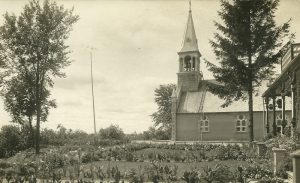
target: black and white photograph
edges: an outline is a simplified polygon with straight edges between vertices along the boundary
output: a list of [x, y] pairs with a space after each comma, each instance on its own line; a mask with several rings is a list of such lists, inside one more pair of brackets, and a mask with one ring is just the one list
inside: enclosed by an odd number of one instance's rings
[[212, 183], [300, 183], [300, 0], [0, 0], [0, 183]]

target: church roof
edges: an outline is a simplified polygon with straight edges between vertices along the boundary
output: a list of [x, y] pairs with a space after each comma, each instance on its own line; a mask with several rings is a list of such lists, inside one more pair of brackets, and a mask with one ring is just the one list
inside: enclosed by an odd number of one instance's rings
[[194, 26], [192, 15], [192, 11], [190, 9], [189, 12], [187, 24], [184, 37], [182, 49], [179, 51], [182, 52], [199, 51], [198, 46], [197, 39]]
[[[219, 98], [218, 96], [214, 94], [207, 90], [206, 91], [204, 96], [203, 98], [203, 94], [205, 90], [206, 85], [203, 85], [204, 82], [208, 82], [216, 84], [221, 84], [214, 80], [203, 80], [205, 81], [201, 81], [200, 86], [198, 91], [192, 91], [182, 92], [182, 93], [179, 97], [179, 103], [177, 113], [198, 113], [205, 112], [203, 113], [216, 112], [243, 112], [243, 111], [247, 112], [248, 110], [248, 100], [244, 101], [240, 100], [239, 101], [235, 101], [230, 105], [229, 106], [224, 108], [220, 106], [224, 103], [224, 100]], [[266, 87], [265, 86], [261, 86], [258, 91], [258, 93], [253, 95], [253, 107], [254, 111], [263, 111], [264, 109], [262, 96], [262, 92], [265, 91]], [[286, 110], [290, 110], [291, 102], [288, 98], [286, 104]]]

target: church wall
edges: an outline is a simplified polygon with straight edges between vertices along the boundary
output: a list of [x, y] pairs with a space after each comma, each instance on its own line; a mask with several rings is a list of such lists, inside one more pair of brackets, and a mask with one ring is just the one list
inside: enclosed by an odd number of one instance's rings
[[[243, 114], [248, 120], [248, 112], [225, 112], [221, 113], [205, 113], [209, 120], [209, 132], [202, 132], [202, 136], [199, 127], [199, 120], [202, 114], [196, 113], [192, 114], [190, 113], [182, 114], [177, 114], [177, 132], [176, 136], [178, 141], [197, 141], [202, 139], [204, 141], [248, 141], [249, 137], [248, 128], [247, 126], [246, 132], [236, 132], [236, 126], [237, 116]], [[262, 139], [264, 137], [265, 129], [263, 122], [263, 111], [255, 111], [254, 114], [254, 135], [256, 140]], [[272, 113], [270, 113], [269, 119], [271, 127], [273, 122]], [[278, 111], [276, 116], [282, 112]], [[291, 115], [290, 113], [287, 113], [287, 117]]]

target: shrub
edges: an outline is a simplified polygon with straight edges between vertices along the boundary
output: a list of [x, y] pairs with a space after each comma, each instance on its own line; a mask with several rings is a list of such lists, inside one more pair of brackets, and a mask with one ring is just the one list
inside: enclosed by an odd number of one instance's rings
[[243, 169], [243, 177], [245, 178], [258, 179], [265, 178], [269, 178], [273, 177], [273, 173], [270, 169], [269, 167], [261, 165], [253, 164], [249, 165], [251, 166], [245, 167]]
[[95, 156], [93, 152], [86, 152], [88, 153], [84, 153], [81, 158], [82, 163], [87, 163], [91, 162], [95, 160]]
[[117, 125], [110, 125], [110, 126], [104, 129], [103, 128], [99, 130], [99, 135], [101, 139], [110, 140], [124, 140], [125, 136], [125, 135], [122, 129]]
[[0, 135], [0, 158], [9, 157], [15, 155], [17, 152], [26, 148], [26, 146], [22, 140], [21, 133], [20, 129], [18, 127], [11, 125], [6, 125], [1, 128]]
[[231, 172], [229, 167], [225, 165], [219, 164], [216, 165], [216, 166], [212, 168], [208, 167], [208, 166], [203, 169], [203, 173], [200, 174], [200, 179], [207, 181], [209, 183], [214, 182], [212, 181], [223, 182], [231, 182], [234, 178], [234, 176], [232, 172]]
[[276, 178], [264, 178], [266, 177], [262, 178], [263, 179], [258, 182], [261, 183], [284, 183], [284, 180], [280, 178], [274, 177]]
[[141, 167], [140, 167], [138, 172], [134, 169], [133, 168], [129, 170], [129, 171], [127, 175], [127, 177], [130, 183], [143, 183], [144, 181], [144, 174], [141, 169]]
[[297, 141], [295, 139], [285, 136], [280, 136], [273, 138], [266, 141], [265, 143], [268, 148], [271, 149], [274, 147], [278, 148], [279, 147], [283, 148], [287, 150], [289, 151], [287, 152], [291, 152], [296, 150]]
[[191, 171], [184, 171], [183, 175], [181, 179], [185, 181], [187, 183], [197, 183], [199, 182], [198, 173], [195, 169]]

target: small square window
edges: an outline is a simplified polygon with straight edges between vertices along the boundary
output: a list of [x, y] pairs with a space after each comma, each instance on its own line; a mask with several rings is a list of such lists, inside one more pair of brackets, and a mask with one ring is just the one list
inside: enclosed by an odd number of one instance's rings
[[236, 130], [239, 131], [240, 131], [240, 127], [236, 127]]

